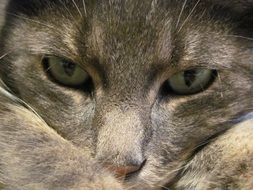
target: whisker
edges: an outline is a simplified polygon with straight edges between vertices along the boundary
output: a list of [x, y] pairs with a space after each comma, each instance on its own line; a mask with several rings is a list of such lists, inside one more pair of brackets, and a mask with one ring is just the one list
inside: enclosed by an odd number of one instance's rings
[[5, 88], [0, 88], [0, 92], [8, 97], [11, 97], [13, 101], [15, 101], [19, 103], [24, 106], [31, 111], [43, 122], [45, 122], [36, 110], [31, 106], [23, 100], [16, 96], [15, 95], [9, 87], [0, 79], [0, 84]]
[[46, 73], [50, 71], [57, 63], [53, 63], [52, 65], [47, 68], [44, 72]]
[[79, 23], [77, 22], [74, 16], [64, 2], [61, 1], [63, 0], [60, 0], [60, 2], [64, 7], [65, 9], [68, 13], [73, 21], [73, 22], [76, 26], [79, 31], [81, 31]]
[[10, 55], [10, 54], [15, 52], [17, 49], [17, 48], [13, 49], [12, 49], [8, 51], [8, 52], [3, 54], [3, 55], [0, 56], [0, 60], [5, 58], [6, 56]]
[[191, 16], [192, 14], [195, 10], [201, 0], [198, 0], [197, 2], [187, 17], [183, 23], [178, 31], [179, 32], [180, 32]]
[[[65, 9], [68, 13], [73, 21], [74, 25], [75, 25], [77, 30], [81, 33], [83, 33], [80, 25], [77, 20], [76, 20], [74, 16], [64, 2], [61, 1], [63, 0], [60, 0], [60, 2], [64, 7]], [[80, 15], [80, 10], [81, 9], [78, 9], [79, 11], [78, 11]], [[75, 2], [74, 3], [73, 1], [74, 5], [76, 5]], [[85, 15], [86, 13], [86, 8], [85, 10]], [[83, 4], [84, 2], [84, 0], [83, 0]], [[84, 6], [85, 8], [85, 3]], [[83, 15], [82, 16], [83, 18]]]
[[73, 3], [81, 17], [83, 17], [83, 16], [75, 1], [76, 0], [72, 0]]
[[221, 91], [220, 90], [221, 96], [221, 98], [224, 98], [224, 95], [222, 89], [222, 81], [219, 73], [217, 74], [220, 87]]
[[126, 188], [123, 189], [125, 190], [131, 190], [136, 188], [139, 184], [134, 184], [136, 185], [132, 185]]
[[176, 29], [177, 29], [181, 19], [183, 12], [184, 12], [187, 1], [187, 0], [184, 1], [184, 2], [181, 10], [176, 24]]
[[68, 8], [65, 3], [61, 0], [59, 2], [63, 5], [65, 9], [68, 13], [73, 20], [74, 18], [74, 16], [73, 15]]
[[85, 1], [83, 0], [82, 0], [83, 4], [84, 13], [87, 18], [87, 13]]
[[158, 187], [160, 187], [166, 190], [172, 190], [169, 188], [161, 185]]
[[209, 139], [204, 141], [203, 142], [198, 144], [198, 145], [193, 148], [193, 150], [197, 150], [201, 147], [208, 144], [212, 141], [218, 138], [219, 137], [214, 137], [213, 139]]
[[227, 37], [232, 37], [245, 39], [248, 40], [253, 41], [253, 38], [246, 37], [238, 35], [223, 35]]
[[187, 166], [183, 165], [182, 166], [178, 168], [171, 171], [169, 171], [171, 172], [167, 174], [170, 175], [176, 172], [180, 172], [178, 171], [185, 169], [185, 167]]
[[10, 51], [6, 53], [1, 56], [0, 55], [0, 60], [4, 58], [15, 51], [15, 48], [14, 50], [10, 50]]

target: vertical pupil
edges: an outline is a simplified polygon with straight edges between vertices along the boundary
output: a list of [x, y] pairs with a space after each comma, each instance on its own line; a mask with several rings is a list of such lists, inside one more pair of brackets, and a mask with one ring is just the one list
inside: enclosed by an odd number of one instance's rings
[[65, 72], [69, 77], [73, 76], [73, 75], [75, 71], [76, 65], [73, 63], [65, 61], [63, 61], [62, 66], [63, 67]]
[[195, 80], [196, 78], [196, 72], [197, 74], [196, 70], [189, 70], [184, 72], [184, 77], [185, 83], [189, 88]]

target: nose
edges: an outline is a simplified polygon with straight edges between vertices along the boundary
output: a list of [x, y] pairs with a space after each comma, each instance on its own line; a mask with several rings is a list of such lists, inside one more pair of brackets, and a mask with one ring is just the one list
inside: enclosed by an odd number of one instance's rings
[[145, 160], [143, 163], [139, 165], [135, 165], [121, 166], [116, 166], [108, 164], [105, 164], [105, 167], [114, 174], [117, 175], [115, 176], [121, 178], [125, 178], [125, 177], [137, 172], [140, 171], [145, 163]]

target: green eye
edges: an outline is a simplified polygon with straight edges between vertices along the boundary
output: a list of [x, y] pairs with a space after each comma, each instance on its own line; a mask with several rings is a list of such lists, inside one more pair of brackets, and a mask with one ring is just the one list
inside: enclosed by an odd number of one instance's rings
[[173, 92], [177, 94], [186, 95], [198, 93], [202, 91], [207, 88], [209, 84], [213, 81], [215, 75], [213, 70], [200, 68], [196, 68], [198, 69], [193, 69], [184, 71], [177, 74], [173, 76], [168, 81], [170, 87]]
[[64, 85], [71, 86], [79, 86], [86, 82], [89, 78], [89, 76], [87, 72], [86, 72], [82, 69], [76, 64], [67, 60], [61, 58], [55, 57], [48, 57], [45, 59], [46, 63], [46, 72], [48, 72], [54, 80]]

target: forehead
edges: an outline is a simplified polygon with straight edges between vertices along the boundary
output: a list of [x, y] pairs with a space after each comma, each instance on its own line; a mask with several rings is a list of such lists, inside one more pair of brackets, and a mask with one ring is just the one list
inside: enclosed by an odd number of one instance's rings
[[[184, 22], [186, 18], [191, 20], [196, 14], [198, 15], [207, 10], [208, 5], [203, 6], [200, 1], [194, 0], [183, 1], [171, 0], [147, 0], [143, 1], [137, 0], [80, 0], [54, 0], [50, 1], [46, 0], [26, 0], [19, 2], [16, 0], [10, 2], [10, 12], [20, 13], [31, 17], [38, 16], [47, 22], [47, 20], [67, 19], [71, 20], [74, 24], [84, 25], [84, 23], [89, 23], [89, 26], [94, 25], [94, 23], [98, 24], [109, 34], [114, 34], [125, 37], [139, 37], [148, 34], [150, 35], [159, 32], [163, 26], [169, 23], [173, 25], [172, 29], [174, 29]], [[82, 29], [87, 30], [87, 24]]]
[[61, 29], [64, 36], [64, 31], [69, 31], [77, 35], [78, 31], [84, 39], [88, 32], [92, 38], [99, 47], [104, 47], [102, 42], [106, 42], [107, 45], [112, 44], [117, 44], [117, 48], [122, 47], [126, 52], [126, 46], [128, 51], [135, 49], [145, 50], [146, 51], [152, 47], [156, 47], [154, 43], [165, 41], [169, 42], [174, 37], [183, 29], [187, 27], [181, 27], [187, 25], [197, 25], [192, 28], [196, 29], [202, 24], [197, 21], [199, 16], [204, 14], [207, 9], [208, 5], [203, 6], [200, 1], [194, 0], [183, 1], [171, 0], [147, 0], [143, 1], [139, 0], [69, 0], [54, 0], [50, 1], [46, 0], [25, 0], [21, 2], [15, 2], [18, 0], [13, 0], [9, 7], [11, 8], [10, 12], [20, 12], [32, 17], [37, 16], [45, 23], [51, 22]]
[[[146, 66], [155, 63], [164, 62], [169, 63], [173, 53], [183, 55], [183, 51], [187, 48], [186, 42], [190, 46], [194, 46], [195, 49], [198, 48], [195, 44], [210, 37], [210, 28], [215, 31], [215, 22], [210, 21], [210, 12], [212, 8], [209, 8], [208, 3], [195, 0], [182, 1], [172, 0], [147, 0], [143, 1], [139, 0], [85, 0], [54, 0], [50, 1], [46, 0], [26, 0], [21, 2], [17, 2], [8, 6], [16, 10], [15, 12], [39, 19], [39, 21], [53, 27], [57, 32], [48, 28], [44, 35], [50, 35], [50, 37], [43, 37], [43, 40], [37, 38], [37, 44], [44, 43], [41, 47], [47, 47], [56, 51], [63, 49], [61, 46], [67, 46], [76, 55], [81, 56], [88, 55], [102, 59], [104, 64], [112, 65], [117, 63], [117, 66], [128, 67], [129, 62], [136, 66]], [[50, 39], [49, 43], [43, 42], [48, 39]], [[201, 39], [201, 35], [206, 37]]]
[[[173, 20], [166, 10], [161, 10], [165, 7], [159, 7], [158, 1], [147, 1], [143, 2], [137, 1], [111, 1], [107, 4], [98, 4], [91, 20], [92, 24], [92, 34], [95, 40], [95, 44], [93, 44], [100, 52], [112, 54], [114, 52], [107, 52], [111, 50], [116, 51], [120, 51], [122, 56], [123, 54], [130, 55], [137, 57], [141, 57], [149, 55], [155, 55], [160, 52], [161, 49], [167, 48], [168, 54], [170, 53], [172, 25]], [[120, 55], [113, 55], [117, 57]]]

